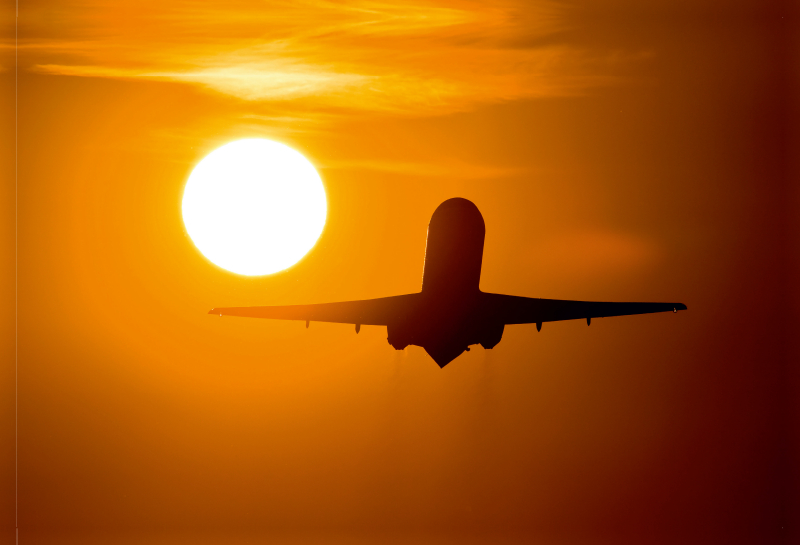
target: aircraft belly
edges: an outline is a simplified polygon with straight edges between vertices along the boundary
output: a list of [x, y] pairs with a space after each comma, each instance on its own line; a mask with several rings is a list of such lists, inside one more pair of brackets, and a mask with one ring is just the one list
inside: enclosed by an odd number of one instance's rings
[[388, 341], [395, 349], [401, 350], [410, 345], [421, 346], [441, 368], [472, 346], [480, 344], [487, 349], [491, 349], [502, 339], [504, 325], [487, 322], [475, 298], [463, 298], [456, 304], [441, 307], [421, 306], [417, 312], [407, 315], [404, 320], [391, 324], [387, 327]]

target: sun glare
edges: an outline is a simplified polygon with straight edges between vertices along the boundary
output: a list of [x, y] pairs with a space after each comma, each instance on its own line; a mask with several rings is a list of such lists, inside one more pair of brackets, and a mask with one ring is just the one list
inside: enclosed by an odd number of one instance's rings
[[321, 179], [312, 164], [298, 152], [282, 144], [264, 139], [246, 139], [233, 142], [219, 148], [208, 155], [194, 168], [185, 186], [182, 204], [182, 215], [188, 234], [201, 253], [213, 263], [231, 272], [250, 276], [270, 274], [287, 268], [299, 261], [315, 244], [323, 229], [327, 213], [326, 195]]

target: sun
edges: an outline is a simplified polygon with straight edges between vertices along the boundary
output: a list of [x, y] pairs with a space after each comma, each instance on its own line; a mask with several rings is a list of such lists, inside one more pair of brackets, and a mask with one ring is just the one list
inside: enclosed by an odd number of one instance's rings
[[199, 162], [192, 172], [185, 186], [182, 203], [183, 220], [190, 238], [205, 257], [218, 266], [235, 273], [252, 276], [271, 274], [286, 269], [300, 260], [316, 243], [324, 227], [327, 214], [326, 194], [321, 178], [311, 163], [300, 153], [283, 144], [265, 139], [245, 139], [229, 143], [212, 152]]

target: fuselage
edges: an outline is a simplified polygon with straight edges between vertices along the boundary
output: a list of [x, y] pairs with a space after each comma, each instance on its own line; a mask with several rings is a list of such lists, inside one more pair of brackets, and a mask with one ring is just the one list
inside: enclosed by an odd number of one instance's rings
[[477, 207], [466, 199], [454, 198], [446, 201], [437, 208], [430, 220], [425, 255], [421, 293], [417, 297], [418, 304], [395, 323], [388, 324], [388, 339], [390, 344], [398, 350], [410, 345], [422, 346], [441, 367], [447, 364], [474, 344], [480, 344], [486, 348], [492, 348], [501, 340], [504, 324], [493, 324], [480, 314], [481, 293], [479, 288], [485, 233], [484, 220]]

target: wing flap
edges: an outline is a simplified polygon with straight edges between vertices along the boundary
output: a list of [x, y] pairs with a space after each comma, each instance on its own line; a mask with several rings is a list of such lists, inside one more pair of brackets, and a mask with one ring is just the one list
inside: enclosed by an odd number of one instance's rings
[[303, 305], [214, 308], [208, 313], [223, 316], [231, 316], [274, 319], [343, 323], [361, 325], [385, 325], [408, 312], [416, 303], [419, 294], [408, 294], [397, 296], [364, 300]]
[[515, 324], [536, 323], [578, 319], [642, 314], [662, 312], [675, 312], [688, 308], [682, 303], [618, 302], [599, 302], [541, 299], [495, 294], [485, 294], [485, 300], [486, 312], [492, 315], [494, 319], [508, 325]]

